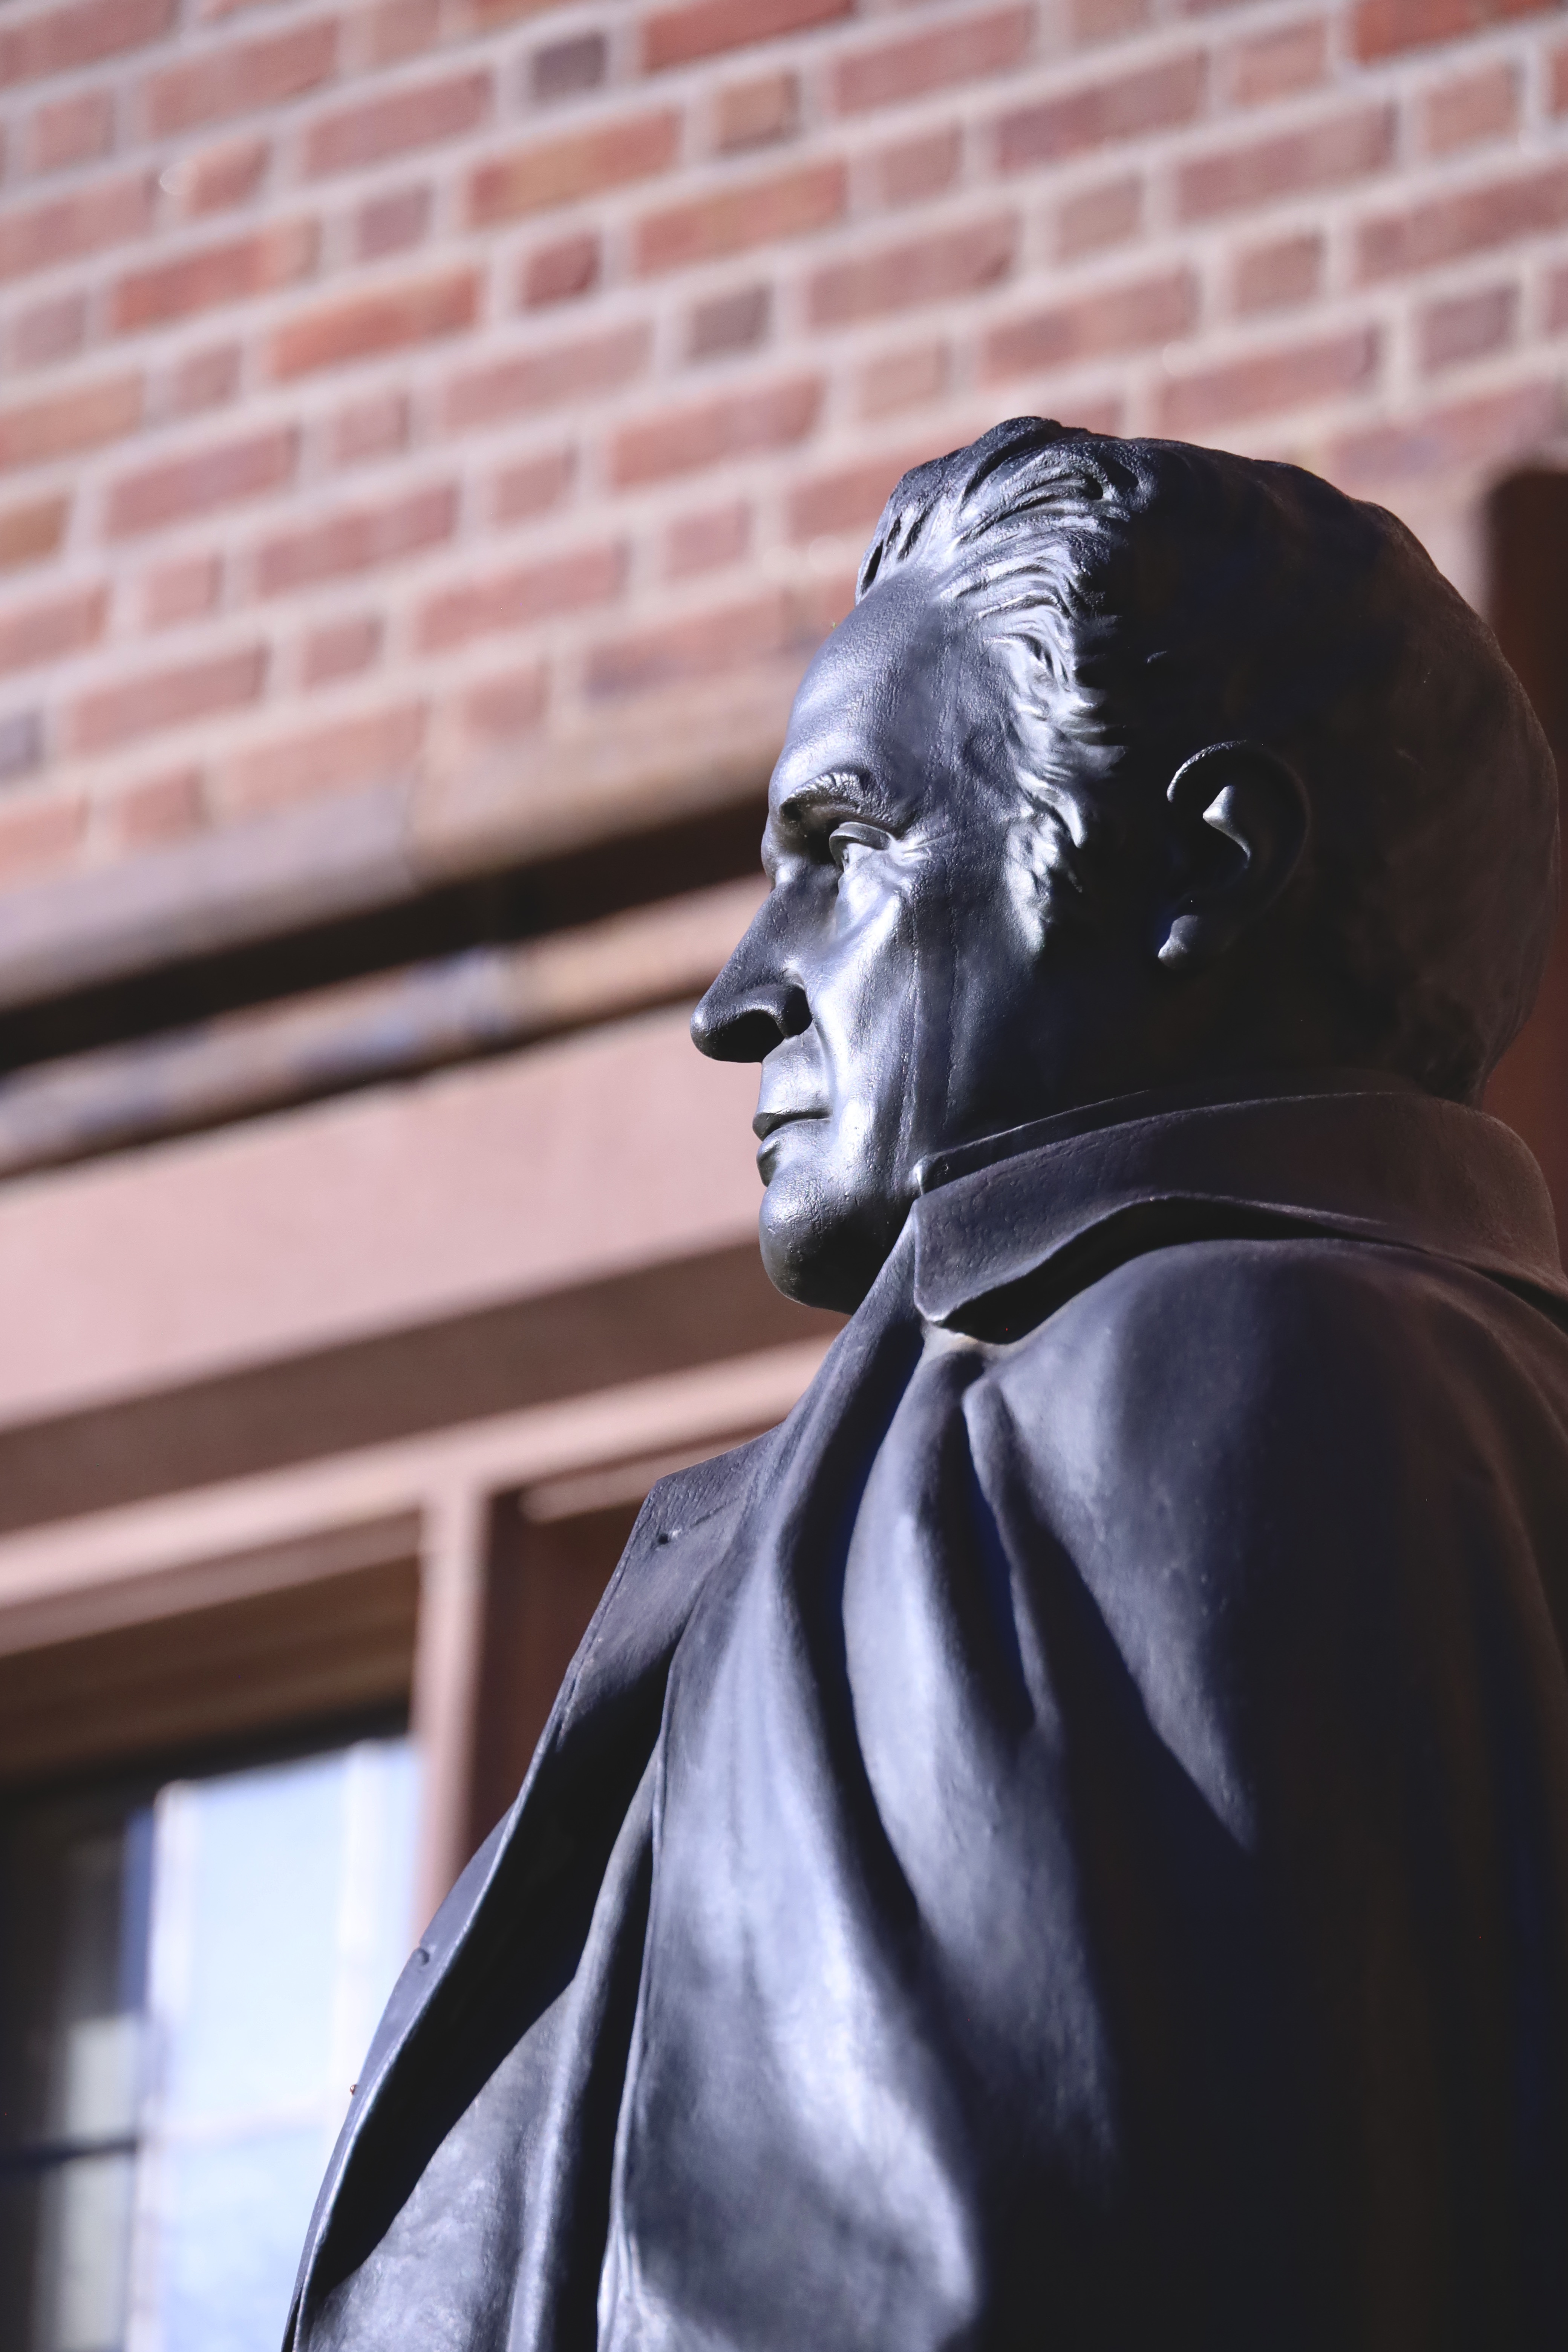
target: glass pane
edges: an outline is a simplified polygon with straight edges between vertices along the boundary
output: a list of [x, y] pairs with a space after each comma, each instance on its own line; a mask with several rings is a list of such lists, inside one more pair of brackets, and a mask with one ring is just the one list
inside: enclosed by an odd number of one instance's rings
[[120, 2352], [124, 2334], [134, 2178], [134, 2137], [142, 2093], [151, 1816], [132, 1790], [39, 1804], [13, 1813], [0, 1831], [0, 2305], [7, 2314], [7, 2337], [30, 2352]]
[[132, 2341], [167, 2352], [277, 2352], [306, 2226], [323, 2168], [321, 2133], [314, 2127], [236, 2132], [213, 2146], [194, 2140], [171, 2146], [160, 2174], [166, 2221], [156, 2307]]
[[312, 2200], [374, 2025], [410, 1945], [416, 1776], [409, 1741], [364, 1741], [339, 1752], [167, 1787], [158, 1797], [154, 1822], [149, 2016], [158, 2064], [144, 2114], [130, 2352], [276, 2352]]
[[318, 2097], [329, 2063], [336, 1920], [344, 1845], [344, 1769], [340, 1755], [170, 1786], [161, 1793], [157, 1808], [153, 1945], [154, 2002], [163, 2044], [161, 2120], [165, 2130], [255, 2111], [270, 2112]]
[[130, 2232], [135, 2167], [130, 2153], [72, 2159], [46, 2173], [39, 2182], [38, 2209], [39, 2264], [37, 2342], [49, 2352], [119, 2352], [124, 2325]]
[[0, 2352], [275, 2352], [310, 2206], [371, 2033], [410, 1943], [416, 1793], [415, 1754], [407, 1739], [376, 1739], [311, 1758], [167, 1785], [149, 1804], [134, 1787], [23, 1805], [0, 1817]]

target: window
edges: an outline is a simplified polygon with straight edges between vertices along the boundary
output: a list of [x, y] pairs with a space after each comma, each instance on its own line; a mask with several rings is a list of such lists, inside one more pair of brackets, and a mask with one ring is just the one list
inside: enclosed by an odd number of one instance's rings
[[12, 1805], [0, 1838], [0, 2308], [14, 2315], [16, 2352], [275, 2352], [313, 2197], [374, 2025], [410, 1943], [416, 1769], [408, 1740], [386, 1737], [232, 1771], [154, 1785], [122, 1785]]

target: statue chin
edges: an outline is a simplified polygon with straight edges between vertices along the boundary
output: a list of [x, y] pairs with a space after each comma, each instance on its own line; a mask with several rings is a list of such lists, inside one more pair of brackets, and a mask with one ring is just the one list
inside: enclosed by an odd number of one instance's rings
[[900, 1232], [907, 1209], [832, 1200], [822, 1186], [776, 1176], [766, 1191], [759, 1217], [759, 1239], [763, 1266], [772, 1284], [784, 1296], [803, 1305], [851, 1314], [868, 1293]]
[[804, 1305], [837, 1307], [837, 1297], [826, 1295], [834, 1289], [831, 1270], [833, 1257], [831, 1227], [825, 1233], [819, 1221], [811, 1215], [807, 1204], [795, 1201], [775, 1201], [771, 1189], [759, 1213], [759, 1239], [763, 1266], [770, 1281], [783, 1295]]

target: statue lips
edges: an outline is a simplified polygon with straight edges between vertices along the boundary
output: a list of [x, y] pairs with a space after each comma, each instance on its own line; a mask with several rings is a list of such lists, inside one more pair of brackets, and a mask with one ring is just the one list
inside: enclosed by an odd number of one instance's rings
[[780, 1146], [777, 1139], [783, 1130], [806, 1123], [825, 1121], [829, 1115], [826, 1108], [814, 1107], [758, 1109], [751, 1124], [759, 1139], [756, 1161], [765, 1187], [776, 1168]]

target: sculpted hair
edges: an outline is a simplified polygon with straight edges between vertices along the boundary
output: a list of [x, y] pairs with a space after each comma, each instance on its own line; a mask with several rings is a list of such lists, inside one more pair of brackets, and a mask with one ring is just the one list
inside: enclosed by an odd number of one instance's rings
[[968, 604], [1009, 681], [1009, 730], [1018, 782], [1037, 817], [1037, 880], [1048, 899], [1089, 898], [1121, 832], [1129, 792], [1161, 791], [1184, 758], [1212, 743], [1253, 740], [1289, 761], [1306, 788], [1312, 828], [1301, 875], [1289, 894], [1304, 985], [1332, 1021], [1342, 1058], [1403, 1071], [1434, 1095], [1472, 1101], [1533, 1003], [1552, 940], [1558, 886], [1557, 786], [1552, 757], [1525, 696], [1488, 631], [1397, 519], [1297, 468], [1169, 442], [1124, 440], [1022, 417], [902, 478], [861, 564], [858, 600], [898, 567], [928, 572], [932, 593]]

